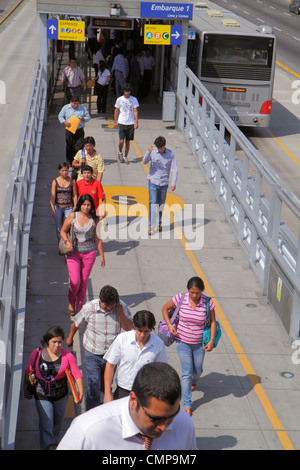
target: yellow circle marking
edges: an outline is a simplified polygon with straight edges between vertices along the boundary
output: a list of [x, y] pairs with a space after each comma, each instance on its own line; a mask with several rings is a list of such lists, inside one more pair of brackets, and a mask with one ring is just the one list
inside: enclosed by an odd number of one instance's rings
[[[105, 186], [106, 204], [107, 215], [110, 216], [115, 215], [148, 217], [148, 207], [149, 205], [148, 188], [143, 187], [125, 186]], [[174, 213], [184, 209], [184, 200], [180, 197], [173, 193], [167, 193], [166, 204], [171, 208]]]

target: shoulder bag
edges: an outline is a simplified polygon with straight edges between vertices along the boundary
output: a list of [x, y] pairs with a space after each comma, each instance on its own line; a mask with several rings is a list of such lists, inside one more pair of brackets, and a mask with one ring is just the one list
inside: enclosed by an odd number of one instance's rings
[[[75, 214], [69, 230], [67, 233], [67, 237], [68, 241], [72, 244], [73, 250], [74, 252], [74, 248], [76, 244], [76, 238], [74, 230], [74, 222]], [[71, 254], [71, 252], [67, 250], [67, 247], [65, 241], [61, 238], [58, 245], [59, 251], [61, 254], [62, 255], [66, 255]]]
[[40, 351], [40, 347], [36, 354], [36, 356], [34, 362], [33, 368], [29, 373], [29, 374], [25, 373], [24, 382], [23, 393], [24, 391], [24, 397], [29, 400], [33, 398], [36, 388], [38, 381], [36, 377], [36, 362]]
[[[210, 298], [206, 296], [206, 311], [207, 315], [206, 324], [203, 335], [203, 341], [202, 346], [205, 347], [209, 342], [211, 338], [210, 323], [210, 315], [209, 304]], [[218, 321], [216, 321], [217, 327], [216, 334], [213, 347], [216, 348], [216, 347], [221, 336], [221, 329]]]
[[[71, 178], [76, 181], [77, 181], [79, 171], [81, 171], [81, 167], [87, 163], [83, 163], [80, 167], [73, 167], [71, 174]], [[82, 150], [81, 148], [82, 157], [85, 161], [86, 162], [85, 157], [85, 152], [84, 147]]]
[[[159, 322], [158, 331], [158, 337], [164, 342], [165, 346], [169, 347], [174, 342], [175, 338], [169, 331], [167, 324], [165, 320]], [[183, 293], [182, 295], [177, 306], [172, 308], [168, 311], [168, 316], [169, 314], [170, 321], [173, 327], [177, 328], [178, 323], [179, 319], [179, 311], [184, 298], [185, 293], [184, 295]]]

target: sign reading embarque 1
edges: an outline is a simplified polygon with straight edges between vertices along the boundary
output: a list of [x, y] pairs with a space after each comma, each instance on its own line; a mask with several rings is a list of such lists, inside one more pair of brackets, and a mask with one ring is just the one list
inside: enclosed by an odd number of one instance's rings
[[193, 4], [168, 3], [160, 2], [141, 2], [140, 14], [141, 18], [155, 18], [178, 19], [192, 19], [193, 15]]

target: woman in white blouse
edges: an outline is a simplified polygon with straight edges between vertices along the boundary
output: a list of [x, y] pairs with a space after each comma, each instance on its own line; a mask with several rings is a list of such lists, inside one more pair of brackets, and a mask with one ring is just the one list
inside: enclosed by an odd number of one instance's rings
[[106, 113], [106, 108], [108, 89], [111, 76], [111, 72], [107, 66], [105, 61], [100, 61], [99, 64], [99, 68], [97, 82], [96, 90], [97, 96], [97, 107], [98, 113]]

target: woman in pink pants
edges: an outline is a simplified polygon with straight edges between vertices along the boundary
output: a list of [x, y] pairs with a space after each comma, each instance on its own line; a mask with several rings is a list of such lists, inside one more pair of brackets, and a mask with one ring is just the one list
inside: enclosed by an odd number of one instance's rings
[[[74, 211], [66, 219], [61, 230], [61, 237], [66, 243], [67, 249], [69, 253], [67, 256], [67, 262], [70, 280], [68, 297], [69, 303], [69, 313], [73, 315], [81, 310], [83, 306], [87, 289], [88, 280], [96, 258], [96, 249], [97, 247], [101, 258], [101, 267], [104, 268], [105, 262], [102, 241], [97, 232], [97, 226], [100, 219], [96, 214], [95, 207], [92, 197], [88, 194], [84, 194], [80, 198]], [[74, 247], [67, 238], [67, 234], [72, 224], [76, 241]]]

